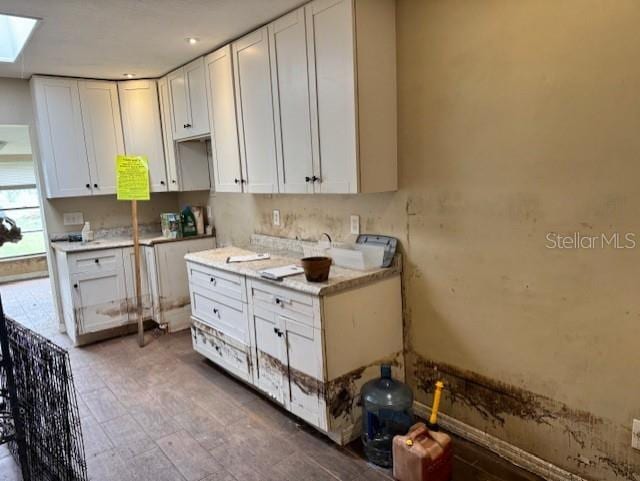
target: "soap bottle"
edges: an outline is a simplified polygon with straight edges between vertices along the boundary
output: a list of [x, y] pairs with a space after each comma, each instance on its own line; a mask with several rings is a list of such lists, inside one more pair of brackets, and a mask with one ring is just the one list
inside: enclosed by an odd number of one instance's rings
[[94, 240], [94, 234], [92, 230], [91, 229], [90, 224], [89, 222], [85, 222], [81, 232], [82, 242], [82, 243], [86, 243]]

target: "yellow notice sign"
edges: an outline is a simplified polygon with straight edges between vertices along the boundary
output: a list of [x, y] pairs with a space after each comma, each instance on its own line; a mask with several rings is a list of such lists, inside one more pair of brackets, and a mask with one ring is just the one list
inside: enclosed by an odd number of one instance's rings
[[117, 185], [117, 200], [150, 200], [149, 172], [147, 156], [130, 156], [118, 155], [116, 159]]

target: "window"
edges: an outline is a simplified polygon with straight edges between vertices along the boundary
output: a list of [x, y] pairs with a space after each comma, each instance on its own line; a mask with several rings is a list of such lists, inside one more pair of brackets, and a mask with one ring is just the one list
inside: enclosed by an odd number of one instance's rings
[[45, 241], [33, 163], [27, 126], [0, 126], [0, 217], [8, 217], [14, 220], [22, 232], [22, 239], [17, 243], [5, 243], [0, 249], [0, 259], [10, 258], [45, 253]]
[[[43, 229], [38, 196], [35, 185], [17, 189], [5, 189], [0, 187], [0, 213], [14, 220], [21, 229], [22, 239], [17, 243], [5, 243], [0, 249], [0, 259], [44, 253], [45, 247]], [[0, 177], [2, 171], [0, 166]]]

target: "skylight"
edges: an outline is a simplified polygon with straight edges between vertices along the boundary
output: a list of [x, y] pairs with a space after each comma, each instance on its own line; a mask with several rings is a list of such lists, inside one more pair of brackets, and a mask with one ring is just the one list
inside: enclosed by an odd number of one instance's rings
[[34, 19], [4, 14], [0, 14], [0, 62], [15, 62], [29, 38], [38, 20]]

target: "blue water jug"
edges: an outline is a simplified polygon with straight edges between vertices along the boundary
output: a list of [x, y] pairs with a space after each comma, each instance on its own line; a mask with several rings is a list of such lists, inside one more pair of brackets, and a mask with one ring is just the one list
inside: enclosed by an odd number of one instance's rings
[[392, 467], [392, 440], [395, 435], [405, 435], [413, 424], [413, 393], [407, 385], [391, 378], [391, 365], [381, 365], [381, 377], [370, 381], [365, 384], [361, 391], [363, 414], [362, 440], [365, 454], [371, 462], [384, 467]]

